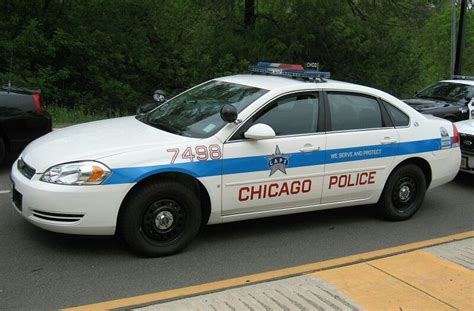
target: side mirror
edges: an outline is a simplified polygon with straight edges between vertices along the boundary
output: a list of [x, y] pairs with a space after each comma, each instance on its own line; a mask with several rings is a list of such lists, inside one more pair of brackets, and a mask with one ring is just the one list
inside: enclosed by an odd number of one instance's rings
[[143, 104], [138, 107], [136, 113], [138, 115], [144, 114], [152, 110], [158, 106], [158, 104], [154, 103], [146, 103], [148, 104]]
[[160, 90], [156, 90], [154, 93], [153, 98], [158, 104], [161, 104], [165, 102], [166, 100], [166, 93], [164, 91]]
[[465, 97], [466, 103], [467, 106], [471, 101], [473, 98], [469, 97]]
[[238, 116], [238, 114], [237, 109], [233, 106], [229, 104], [226, 104], [222, 106], [220, 110], [220, 115], [222, 119], [223, 120], [228, 123], [232, 123], [236, 121]]
[[258, 140], [263, 139], [268, 139], [273, 138], [277, 135], [276, 134], [273, 129], [269, 126], [265, 124], [261, 123], [259, 123], [252, 126], [244, 133], [244, 137], [248, 139], [254, 139]]

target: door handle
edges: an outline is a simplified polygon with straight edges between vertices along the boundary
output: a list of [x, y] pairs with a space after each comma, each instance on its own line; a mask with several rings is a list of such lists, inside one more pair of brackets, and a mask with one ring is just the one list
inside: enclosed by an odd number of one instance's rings
[[318, 151], [320, 150], [320, 146], [314, 146], [310, 144], [306, 144], [299, 150], [302, 152], [309, 152]]
[[384, 137], [384, 139], [382, 139], [381, 144], [394, 144], [398, 142], [398, 140], [393, 138], [388, 137]]

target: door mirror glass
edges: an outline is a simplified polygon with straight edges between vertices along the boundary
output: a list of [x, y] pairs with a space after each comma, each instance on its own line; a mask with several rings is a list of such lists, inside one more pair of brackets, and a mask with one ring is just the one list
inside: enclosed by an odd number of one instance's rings
[[275, 132], [271, 127], [267, 125], [262, 123], [259, 123], [252, 126], [244, 133], [244, 137], [248, 139], [254, 139], [258, 140], [263, 139], [268, 139], [273, 138], [276, 136]]

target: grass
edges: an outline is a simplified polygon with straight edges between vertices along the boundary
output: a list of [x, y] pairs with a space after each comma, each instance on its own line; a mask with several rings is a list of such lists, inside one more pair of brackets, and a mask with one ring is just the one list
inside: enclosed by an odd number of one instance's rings
[[[83, 107], [70, 108], [66, 107], [51, 105], [47, 107], [47, 111], [49, 112], [52, 117], [53, 123], [53, 127], [64, 127], [70, 125], [87, 122], [105, 119], [110, 117], [104, 112], [93, 112], [88, 110]], [[117, 117], [118, 115], [113, 114]]]

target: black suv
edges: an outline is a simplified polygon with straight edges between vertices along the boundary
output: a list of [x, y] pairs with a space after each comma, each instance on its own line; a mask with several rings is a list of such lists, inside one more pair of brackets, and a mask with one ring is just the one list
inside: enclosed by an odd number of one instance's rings
[[0, 163], [2, 163], [7, 153], [19, 153], [28, 143], [52, 130], [52, 123], [50, 115], [46, 111], [42, 101], [42, 97], [40, 91], [33, 91], [25, 89], [17, 89], [9, 87], [0, 87]]
[[469, 119], [469, 113], [468, 104], [474, 96], [474, 77], [463, 77], [456, 80], [450, 80], [440, 81], [424, 89], [416, 94], [415, 98], [402, 100], [418, 111], [425, 114], [429, 114], [449, 120], [453, 122]]

